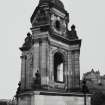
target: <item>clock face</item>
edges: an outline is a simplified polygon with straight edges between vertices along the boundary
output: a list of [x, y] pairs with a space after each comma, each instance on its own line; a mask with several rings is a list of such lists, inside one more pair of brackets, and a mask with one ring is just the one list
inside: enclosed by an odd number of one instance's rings
[[61, 35], [63, 35], [65, 33], [66, 29], [66, 27], [65, 20], [60, 18], [60, 17], [53, 15], [52, 15], [51, 19], [52, 23], [52, 27], [53, 31]]

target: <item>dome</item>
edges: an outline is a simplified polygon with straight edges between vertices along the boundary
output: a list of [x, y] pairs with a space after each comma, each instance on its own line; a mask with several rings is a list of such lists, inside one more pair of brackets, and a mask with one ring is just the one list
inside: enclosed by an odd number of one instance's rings
[[33, 20], [36, 13], [37, 13], [38, 9], [43, 8], [47, 6], [51, 8], [53, 7], [66, 14], [67, 15], [69, 14], [67, 12], [64, 8], [64, 7], [63, 3], [59, 0], [39, 0], [39, 3], [34, 12], [33, 15], [32, 14], [30, 21], [31, 19], [31, 24]]
[[39, 3], [39, 5], [43, 5], [44, 3], [48, 4], [52, 4], [52, 6], [58, 7], [64, 9], [64, 7], [63, 3], [59, 0], [40, 0]]

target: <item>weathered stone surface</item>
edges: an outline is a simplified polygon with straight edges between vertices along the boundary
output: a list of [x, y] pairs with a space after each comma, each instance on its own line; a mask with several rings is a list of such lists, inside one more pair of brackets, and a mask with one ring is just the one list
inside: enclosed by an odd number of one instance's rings
[[[26, 94], [21, 94], [21, 95], [18, 101], [19, 105], [84, 105], [84, 96], [83, 94], [73, 93], [69, 94], [65, 93], [61, 93], [47, 92], [43, 92], [38, 91], [34, 92], [30, 92], [29, 94], [29, 92]], [[91, 100], [90, 102], [91, 98], [91, 97], [88, 93], [86, 96], [86, 105], [91, 105]]]

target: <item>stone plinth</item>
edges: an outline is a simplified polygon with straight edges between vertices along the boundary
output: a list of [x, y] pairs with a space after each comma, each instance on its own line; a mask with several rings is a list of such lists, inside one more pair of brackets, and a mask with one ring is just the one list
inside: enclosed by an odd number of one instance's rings
[[[18, 99], [18, 105], [84, 105], [84, 95], [80, 93], [63, 93], [59, 92], [61, 93], [56, 92], [52, 92], [38, 91], [30, 92], [32, 91], [28, 92], [27, 92], [20, 94], [20, 95]], [[91, 95], [87, 94], [86, 97], [86, 105], [91, 105]]]

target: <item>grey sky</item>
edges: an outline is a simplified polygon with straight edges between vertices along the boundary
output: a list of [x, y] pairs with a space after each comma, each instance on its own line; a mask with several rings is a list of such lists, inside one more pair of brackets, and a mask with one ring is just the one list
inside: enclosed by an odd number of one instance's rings
[[[18, 48], [23, 44], [25, 36], [30, 29], [31, 25], [30, 24], [30, 18], [39, 0], [3, 0], [1, 1], [0, 2], [0, 37], [1, 35], [0, 42], [0, 98], [12, 98], [16, 91], [17, 86], [18, 82], [20, 79], [20, 74], [21, 66], [20, 57], [21, 53]], [[82, 40], [81, 53], [80, 57], [81, 75], [85, 72], [90, 71], [92, 67], [96, 70], [100, 70], [101, 74], [105, 74], [105, 46], [104, 48], [105, 42], [105, 0], [62, 0], [64, 3], [66, 9], [70, 14], [70, 25], [75, 24], [77, 28], [78, 35]]]

